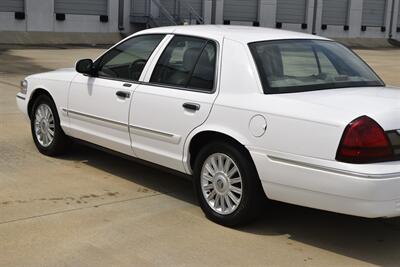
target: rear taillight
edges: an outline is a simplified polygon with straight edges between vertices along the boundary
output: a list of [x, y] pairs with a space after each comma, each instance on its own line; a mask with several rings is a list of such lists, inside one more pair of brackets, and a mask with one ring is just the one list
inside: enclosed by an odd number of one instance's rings
[[393, 160], [393, 153], [390, 142], [386, 134], [380, 125], [372, 119], [366, 116], [362, 116], [351, 122], [346, 128], [343, 134], [336, 156], [336, 160], [349, 163], [369, 163]]

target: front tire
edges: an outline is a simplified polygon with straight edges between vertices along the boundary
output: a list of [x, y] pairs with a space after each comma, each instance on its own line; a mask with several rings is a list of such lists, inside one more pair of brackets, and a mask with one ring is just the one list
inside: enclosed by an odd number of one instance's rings
[[207, 217], [211, 220], [219, 224], [231, 227], [243, 225], [251, 221], [258, 215], [257, 212], [265, 202], [266, 197], [262, 190], [261, 183], [254, 165], [244, 148], [238, 146], [230, 143], [220, 142], [216, 142], [205, 146], [199, 153], [195, 160], [194, 169], [194, 183], [195, 189], [200, 206]]
[[38, 150], [43, 154], [49, 156], [56, 156], [64, 154], [66, 151], [68, 146], [69, 140], [63, 131], [60, 125], [60, 120], [57, 111], [56, 107], [53, 101], [49, 96], [45, 95], [40, 95], [35, 101], [33, 105], [31, 116], [31, 130], [34, 142]]

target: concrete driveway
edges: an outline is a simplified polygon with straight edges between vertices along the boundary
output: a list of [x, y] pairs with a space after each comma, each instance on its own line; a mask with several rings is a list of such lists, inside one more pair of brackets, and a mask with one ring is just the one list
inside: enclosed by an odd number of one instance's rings
[[[260, 206], [262, 218], [253, 224], [243, 228], [235, 229], [224, 228], [209, 221], [204, 217], [194, 198], [191, 181], [100, 151], [76, 144], [69, 155], [61, 158], [48, 158], [38, 153], [31, 139], [29, 125], [18, 111], [15, 102], [19, 82], [25, 75], [70, 66], [79, 58], [96, 57], [103, 49], [78, 47], [47, 47], [17, 48], [0, 47], [0, 266], [208, 266], [400, 266], [400, 219], [364, 219], [325, 212], [290, 205], [278, 204], [271, 208]], [[400, 50], [363, 50], [358, 53], [375, 68], [388, 84], [400, 85]]]

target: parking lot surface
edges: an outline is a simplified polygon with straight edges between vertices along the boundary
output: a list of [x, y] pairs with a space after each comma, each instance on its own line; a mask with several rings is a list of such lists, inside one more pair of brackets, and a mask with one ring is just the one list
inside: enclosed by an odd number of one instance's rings
[[[236, 229], [225, 228], [207, 220], [196, 203], [190, 181], [157, 169], [152, 168], [91, 148], [76, 144], [69, 154], [60, 158], [49, 158], [38, 153], [31, 138], [29, 124], [17, 109], [14, 96], [19, 91], [19, 82], [25, 75], [71, 66], [79, 58], [96, 58], [104, 49], [83, 47], [0, 47], [0, 266], [185, 266], [400, 266], [400, 219], [365, 219], [276, 203], [273, 207], [259, 207], [262, 217], [251, 225]], [[361, 50], [357, 51], [380, 75], [388, 84], [400, 86], [400, 50]]]

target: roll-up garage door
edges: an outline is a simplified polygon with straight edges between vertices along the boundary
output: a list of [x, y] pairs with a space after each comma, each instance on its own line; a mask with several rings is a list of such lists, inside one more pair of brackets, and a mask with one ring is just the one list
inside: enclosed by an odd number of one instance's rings
[[108, 15], [108, 0], [55, 0], [55, 13], [75, 14], [88, 15]]
[[322, 18], [322, 24], [331, 25], [347, 25], [348, 23], [349, 4], [349, 0], [325, 0], [323, 1]]
[[0, 12], [24, 12], [24, 0], [0, 0]]
[[385, 17], [387, 0], [364, 0], [363, 6], [362, 25], [365, 26], [379, 27], [385, 25]]
[[282, 23], [286, 23], [301, 24], [306, 22], [306, 20], [307, 0], [277, 0], [277, 12], [276, 21]]
[[258, 0], [224, 0], [224, 20], [235, 21], [258, 21]]

